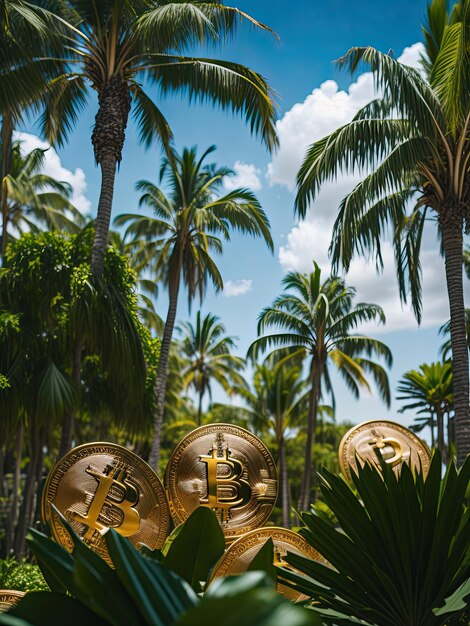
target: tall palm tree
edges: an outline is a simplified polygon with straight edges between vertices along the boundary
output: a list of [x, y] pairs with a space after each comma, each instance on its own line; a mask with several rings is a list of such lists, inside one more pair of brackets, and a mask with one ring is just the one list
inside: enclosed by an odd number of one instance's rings
[[234, 337], [225, 335], [225, 327], [217, 316], [210, 314], [201, 319], [201, 312], [197, 311], [195, 327], [189, 322], [184, 322], [181, 326], [184, 334], [181, 344], [182, 353], [187, 360], [187, 366], [182, 373], [186, 387], [192, 387], [198, 395], [197, 426], [201, 425], [203, 399], [206, 393], [212, 398], [212, 381], [217, 382], [229, 395], [234, 386], [243, 387], [245, 383], [243, 376], [239, 373], [245, 366], [244, 360], [230, 353], [236, 346]]
[[280, 360], [272, 357], [266, 360], [262, 365], [257, 365], [253, 377], [253, 390], [241, 389], [239, 393], [246, 403], [251, 416], [251, 421], [255, 430], [271, 430], [274, 434], [278, 452], [278, 463], [280, 478], [280, 488], [282, 519], [282, 527], [291, 528], [291, 498], [286, 450], [286, 432], [295, 430], [306, 418], [308, 407], [308, 383], [303, 376], [301, 359]]
[[156, 138], [168, 152], [172, 137], [172, 132], [162, 112], [142, 87], [143, 82], [154, 84], [161, 96], [172, 93], [188, 94], [191, 100], [207, 101], [224, 109], [229, 109], [243, 116], [254, 133], [259, 134], [269, 149], [276, 145], [275, 110], [270, 89], [263, 76], [235, 62], [183, 55], [193, 47], [208, 45], [218, 45], [235, 32], [240, 22], [248, 22], [255, 27], [264, 30], [268, 28], [242, 11], [225, 5], [217, 0], [172, 2], [165, 0], [113, 0], [105, 3], [95, 0], [71, 0], [65, 3], [72, 26], [69, 35], [71, 40], [65, 51], [69, 69], [50, 83], [43, 122], [45, 135], [52, 142], [63, 143], [85, 104], [90, 86], [98, 94], [98, 107], [92, 137], [95, 159], [101, 170], [102, 178], [91, 264], [96, 276], [101, 272], [111, 216], [116, 169], [121, 160], [126, 128], [131, 108], [139, 130], [141, 142], [148, 147]]
[[427, 415], [431, 423], [436, 422], [437, 426], [437, 445], [445, 463], [447, 459], [447, 451], [445, 441], [445, 417], [453, 410], [453, 393], [452, 366], [451, 362], [436, 362], [429, 364], [421, 364], [418, 370], [410, 370], [404, 374], [398, 385], [397, 392], [402, 395], [397, 396], [397, 400], [410, 400], [411, 403], [404, 405], [400, 411], [417, 410], [417, 414]]
[[174, 151], [170, 158], [165, 158], [160, 173], [160, 183], [166, 181], [169, 191], [168, 195], [159, 187], [147, 181], [137, 182], [137, 189], [142, 192], [139, 205], [153, 210], [155, 217], [126, 214], [117, 217], [115, 223], [119, 226], [129, 224], [125, 235], [132, 237], [131, 248], [143, 268], [150, 268], [168, 289], [169, 303], [163, 335], [155, 389], [156, 407], [154, 422], [154, 433], [149, 461], [156, 468], [160, 455], [160, 439], [164, 407], [168, 357], [176, 317], [178, 298], [182, 282], [186, 286], [189, 305], [198, 294], [201, 300], [210, 281], [218, 292], [223, 288], [223, 281], [212, 255], [223, 251], [222, 238], [228, 241], [233, 230], [263, 238], [272, 251], [269, 221], [255, 195], [249, 189], [236, 189], [224, 194], [222, 190], [223, 179], [234, 173], [228, 168], [204, 163], [205, 159], [216, 147], [211, 147], [198, 158], [196, 148], [184, 149], [181, 157]]
[[[70, 203], [71, 188], [67, 183], [59, 181], [47, 175], [42, 172], [46, 151], [38, 148], [27, 154], [22, 154], [20, 142], [15, 142], [12, 147], [11, 161], [9, 167], [9, 172], [2, 180], [2, 226], [0, 244], [0, 260], [4, 258], [5, 250], [11, 231], [20, 234], [26, 230], [37, 230], [39, 225], [44, 226], [51, 230], [61, 229], [70, 232], [77, 232], [84, 223], [86, 218]], [[0, 165], [4, 164], [0, 156]]]
[[455, 423], [458, 463], [462, 464], [470, 449], [469, 374], [462, 276], [463, 229], [469, 223], [470, 189], [470, 57], [468, 53], [470, 42], [470, 0], [460, 0], [455, 11], [447, 12], [445, 0], [433, 0], [429, 6], [428, 25], [425, 29], [426, 55], [424, 66], [428, 77], [371, 47], [352, 48], [338, 63], [354, 72], [361, 63], [372, 71], [380, 96], [359, 111], [351, 122], [311, 145], [298, 174], [297, 212], [303, 217], [324, 181], [335, 180], [339, 172], [360, 170], [367, 166], [373, 170], [342, 200], [334, 228], [331, 249], [335, 268], [340, 264], [347, 270], [355, 254], [375, 254], [378, 267], [382, 266], [381, 239], [391, 232], [398, 276], [400, 296], [405, 302], [409, 294], [418, 322], [421, 315], [420, 255], [423, 227], [429, 215], [436, 223], [444, 257], [451, 320], [450, 324], [455, 386]]
[[390, 405], [390, 393], [387, 373], [381, 365], [372, 360], [373, 356], [382, 357], [390, 367], [392, 359], [390, 351], [384, 343], [364, 335], [351, 333], [357, 326], [368, 321], [386, 322], [384, 313], [378, 305], [361, 303], [353, 305], [355, 289], [346, 286], [342, 278], [331, 275], [322, 284], [320, 268], [315, 264], [315, 270], [309, 274], [289, 272], [283, 280], [285, 292], [274, 300], [272, 305], [261, 312], [258, 323], [258, 335], [262, 334], [267, 328], [275, 328], [277, 332], [260, 337], [249, 347], [249, 354], [254, 360], [259, 353], [274, 346], [274, 352], [282, 355], [308, 357], [309, 381], [310, 390], [304, 470], [299, 499], [299, 508], [304, 511], [309, 508], [312, 466], [312, 450], [317, 423], [318, 406], [322, 395], [322, 382], [326, 392], [333, 393], [329, 367], [330, 363], [336, 367], [352, 394], [357, 398], [361, 387], [370, 390], [367, 374], [373, 377], [381, 399]]

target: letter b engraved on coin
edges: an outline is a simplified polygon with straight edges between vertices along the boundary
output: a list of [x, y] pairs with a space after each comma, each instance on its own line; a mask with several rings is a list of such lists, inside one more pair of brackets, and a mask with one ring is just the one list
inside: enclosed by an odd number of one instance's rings
[[200, 498], [200, 504], [211, 508], [220, 511], [221, 521], [227, 521], [230, 517], [230, 509], [246, 504], [250, 501], [252, 491], [248, 482], [242, 478], [244, 470], [244, 466], [238, 459], [230, 457], [231, 453], [227, 446], [223, 446], [223, 436], [219, 433], [216, 439], [217, 448], [213, 447], [208, 455], [200, 455], [198, 460], [206, 465], [207, 496]]
[[139, 527], [140, 519], [138, 511], [134, 508], [139, 499], [139, 493], [137, 488], [129, 479], [124, 465], [114, 466], [107, 466], [104, 473], [97, 471], [90, 466], [86, 469], [86, 473], [93, 477], [99, 484], [93, 496], [86, 515], [73, 512], [73, 520], [89, 527], [83, 537], [87, 540], [91, 540], [96, 530], [101, 531], [108, 528], [115, 528], [122, 536], [127, 537], [136, 533]]

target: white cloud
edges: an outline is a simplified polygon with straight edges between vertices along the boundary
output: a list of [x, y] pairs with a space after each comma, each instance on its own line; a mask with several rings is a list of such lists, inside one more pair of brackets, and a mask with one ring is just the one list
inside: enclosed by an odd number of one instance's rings
[[[297, 173], [309, 145], [350, 121], [359, 109], [366, 104], [373, 98], [375, 93], [372, 73], [367, 72], [358, 76], [357, 80], [350, 85], [347, 91], [340, 90], [335, 80], [328, 80], [312, 91], [302, 103], [296, 103], [276, 124], [280, 145], [279, 149], [268, 166], [267, 177], [271, 184], [275, 183], [284, 185], [293, 190]], [[423, 47], [420, 42], [404, 49], [398, 60], [414, 67], [419, 67], [419, 62]]]
[[250, 279], [239, 279], [241, 280], [235, 281], [229, 280], [225, 282], [223, 292], [226, 297], [235, 297], [246, 294], [252, 290], [253, 281]]
[[89, 214], [91, 209], [91, 201], [86, 197], [87, 185], [85, 174], [81, 168], [76, 168], [73, 172], [62, 165], [61, 160], [55, 149], [35, 135], [23, 132], [16, 132], [14, 137], [22, 142], [22, 151], [29, 152], [34, 149], [39, 148], [46, 149], [43, 171], [46, 174], [62, 182], [65, 182], [71, 185], [73, 192], [70, 200], [75, 207], [85, 215]]
[[[373, 76], [369, 73], [364, 73], [345, 91], [340, 91], [335, 81], [327, 81], [315, 90], [301, 103], [295, 104], [278, 123], [280, 148], [268, 166], [267, 176], [271, 184], [281, 184], [293, 190], [295, 185], [295, 177], [308, 145], [350, 121], [357, 111], [374, 97]], [[316, 199], [313, 209], [308, 212], [305, 220], [296, 224], [288, 234], [285, 243], [279, 250], [279, 260], [283, 270], [311, 271], [313, 258], [319, 264], [325, 275], [331, 270], [328, 255], [333, 223], [341, 200], [359, 180], [359, 176], [341, 175], [337, 181], [324, 184]], [[385, 241], [382, 249], [385, 271], [377, 276], [375, 261], [358, 257], [353, 260], [347, 278], [347, 283], [357, 288], [357, 301], [378, 303], [384, 308], [387, 319], [387, 326], [382, 328], [382, 332], [416, 327], [416, 322], [409, 306], [404, 306], [400, 303], [392, 247]], [[430, 223], [425, 230], [422, 249], [423, 287], [423, 326], [433, 326], [443, 323], [449, 316], [443, 260], [440, 256], [434, 223]], [[415, 44], [404, 50], [399, 60], [409, 65], [418, 67], [422, 44]]]
[[262, 186], [260, 177], [261, 171], [253, 164], [245, 163], [237, 160], [234, 164], [233, 168], [235, 175], [228, 177], [228, 176], [224, 178], [224, 187], [228, 192], [238, 188], [247, 188], [255, 191], [260, 190]]

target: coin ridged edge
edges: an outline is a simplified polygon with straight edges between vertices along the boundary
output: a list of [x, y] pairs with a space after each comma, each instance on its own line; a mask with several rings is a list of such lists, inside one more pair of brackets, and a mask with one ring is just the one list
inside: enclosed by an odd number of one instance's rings
[[326, 560], [313, 548], [308, 543], [300, 534], [294, 531], [280, 527], [271, 527], [267, 526], [250, 531], [238, 538], [230, 545], [214, 567], [210, 578], [209, 585], [215, 578], [225, 576], [228, 569], [236, 559], [243, 555], [248, 549], [259, 544], [261, 549], [262, 545], [260, 539], [268, 540], [270, 538], [288, 543], [285, 539], [286, 535], [292, 539], [292, 546], [298, 548], [304, 555], [308, 556], [314, 560], [319, 561], [318, 556], [326, 563]]

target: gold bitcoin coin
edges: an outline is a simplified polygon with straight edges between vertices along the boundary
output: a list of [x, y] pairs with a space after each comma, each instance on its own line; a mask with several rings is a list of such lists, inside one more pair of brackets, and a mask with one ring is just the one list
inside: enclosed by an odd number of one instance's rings
[[[230, 545], [224, 554], [215, 566], [211, 574], [210, 582], [219, 577], [240, 574], [247, 571], [250, 564], [259, 551], [269, 538], [273, 539], [274, 549], [274, 565], [281, 566], [297, 571], [282, 559], [289, 552], [326, 564], [326, 560], [313, 548], [309, 545], [301, 535], [290, 530], [276, 527], [266, 527], [250, 531]], [[282, 584], [278, 584], [278, 592], [294, 602], [308, 599], [304, 595]]]
[[51, 507], [52, 503], [68, 521], [78, 536], [109, 563], [110, 561], [105, 542], [104, 536], [109, 528], [113, 528], [123, 536], [128, 537], [136, 548], [144, 545], [154, 549], [161, 548], [168, 533], [170, 516], [164, 488], [159, 478], [147, 463], [126, 448], [110, 443], [91, 443], [76, 447], [59, 460], [49, 474], [43, 491], [42, 512], [44, 521], [50, 524], [54, 539], [71, 552], [73, 543], [57, 512]]
[[175, 449], [167, 465], [165, 476], [165, 483], [170, 506], [170, 511], [176, 524], [183, 522], [198, 506], [206, 506], [215, 511], [227, 541], [231, 541], [249, 531], [262, 525], [269, 516], [277, 498], [277, 470], [272, 457], [264, 444], [250, 432], [240, 427], [228, 424], [212, 424], [197, 428], [182, 439]]
[[429, 469], [431, 453], [427, 445], [411, 431], [397, 423], [385, 420], [364, 422], [350, 429], [344, 436], [339, 447], [339, 461], [342, 472], [347, 479], [351, 481], [351, 470], [357, 470], [356, 456], [362, 466], [367, 462], [376, 465], [380, 470], [380, 464], [377, 452], [381, 455], [386, 463], [392, 466], [395, 472], [399, 472], [403, 463], [407, 463], [414, 469], [421, 469], [425, 476]]
[[14, 590], [0, 590], [0, 613], [7, 611], [19, 602], [24, 596], [25, 592]]

